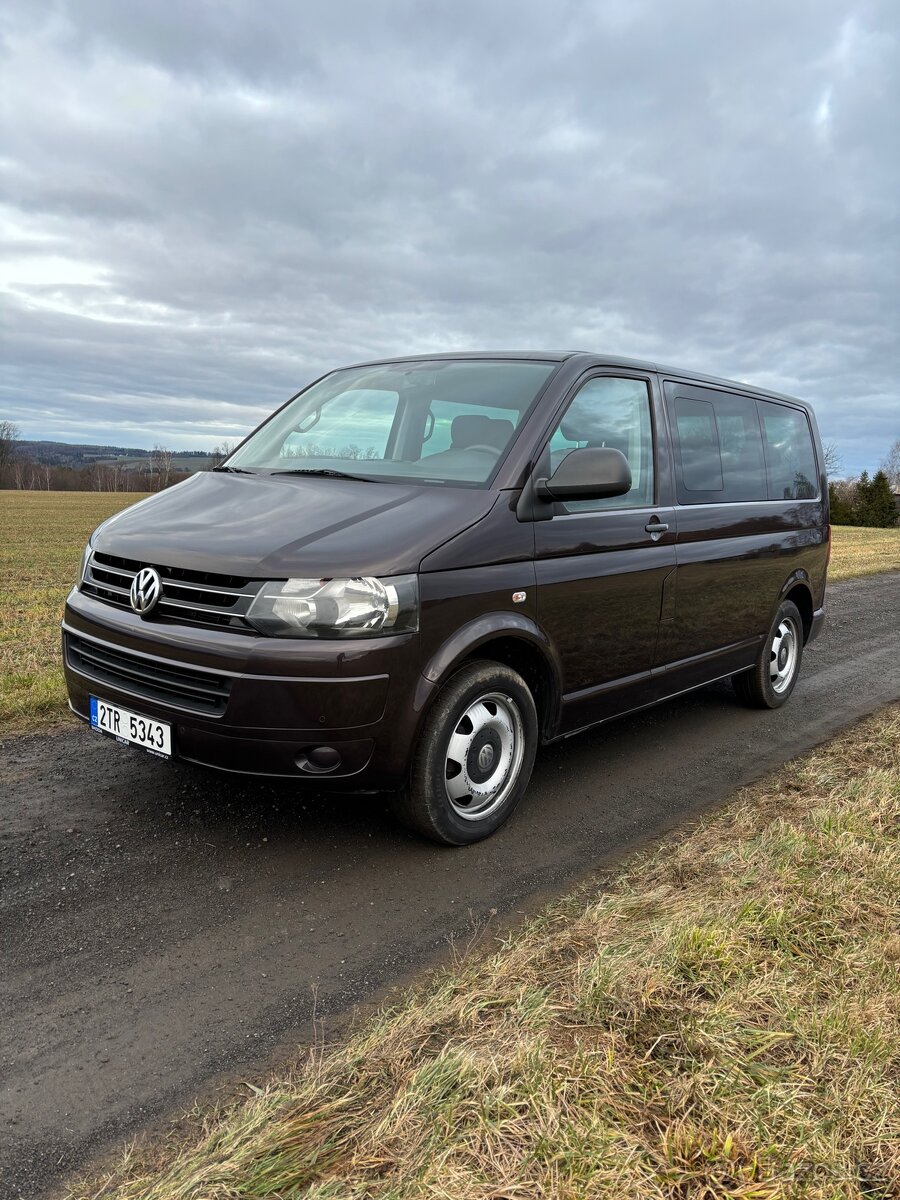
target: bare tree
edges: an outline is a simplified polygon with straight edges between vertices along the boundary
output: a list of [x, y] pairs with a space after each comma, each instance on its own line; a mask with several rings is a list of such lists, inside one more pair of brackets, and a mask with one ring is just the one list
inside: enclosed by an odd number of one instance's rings
[[832, 441], [823, 445], [823, 449], [824, 465], [827, 477], [831, 478], [837, 475], [840, 471], [842, 467], [842, 456], [839, 451], [836, 443]]
[[117, 464], [95, 463], [91, 468], [91, 481], [93, 490], [113, 492], [126, 489], [121, 485], [123, 473]]
[[897, 438], [880, 465], [881, 469], [887, 477], [893, 494], [900, 493], [900, 438]]
[[223, 440], [221, 444], [215, 446], [212, 451], [211, 455], [210, 468], [214, 468], [222, 464], [231, 454], [235, 447], [235, 442], [227, 440]]
[[150, 457], [151, 471], [156, 473], [157, 479], [157, 490], [162, 490], [168, 486], [172, 472], [174, 456], [173, 452], [156, 443], [152, 451]]
[[2, 486], [8, 470], [12, 465], [16, 455], [16, 443], [20, 436], [19, 428], [14, 422], [5, 419], [0, 421], [0, 486]]

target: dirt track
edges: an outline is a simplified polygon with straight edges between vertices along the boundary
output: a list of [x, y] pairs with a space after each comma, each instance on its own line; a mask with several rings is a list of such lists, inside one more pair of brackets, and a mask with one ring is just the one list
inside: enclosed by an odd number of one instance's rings
[[728, 685], [717, 685], [551, 748], [541, 753], [529, 795], [509, 826], [486, 843], [461, 851], [439, 850], [396, 829], [377, 799], [298, 798], [287, 786], [247, 785], [128, 749], [79, 727], [50, 735], [12, 739], [0, 746], [3, 798], [0, 870], [2, 937], [0, 1104], [0, 1194], [6, 1199], [37, 1196], [112, 1142], [187, 1103], [214, 1078], [235, 1078], [309, 1038], [314, 1001], [327, 1033], [336, 1015], [439, 956], [452, 934], [464, 937], [493, 910], [506, 915], [724, 798], [732, 790], [900, 695], [900, 573], [837, 585], [829, 590], [826, 633], [807, 653], [802, 679], [788, 707], [775, 714], [739, 708]]

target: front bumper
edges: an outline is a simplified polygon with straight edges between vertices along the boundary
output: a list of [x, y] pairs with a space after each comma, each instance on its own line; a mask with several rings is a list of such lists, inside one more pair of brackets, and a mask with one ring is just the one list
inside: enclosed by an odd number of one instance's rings
[[[76, 590], [68, 598], [63, 626], [63, 658], [70, 705], [76, 715], [89, 722], [91, 695], [171, 723], [175, 758], [236, 773], [306, 780], [318, 786], [333, 783], [355, 788], [397, 787], [404, 780], [421, 713], [434, 686], [419, 675], [416, 634], [346, 642], [318, 642], [248, 636], [225, 631], [145, 621], [126, 611], [111, 608]], [[224, 696], [214, 712], [198, 711], [192, 692], [198, 679], [212, 683]], [[322, 770], [309, 755], [322, 746], [337, 752], [338, 763]], [[162, 692], [178, 684], [179, 672], [188, 680], [183, 694]]]

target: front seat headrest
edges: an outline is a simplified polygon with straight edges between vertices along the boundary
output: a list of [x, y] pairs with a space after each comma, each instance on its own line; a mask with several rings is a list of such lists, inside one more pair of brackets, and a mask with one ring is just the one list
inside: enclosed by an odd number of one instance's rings
[[454, 448], [464, 449], [477, 444], [493, 444], [490, 437], [491, 419], [479, 414], [464, 414], [453, 418], [451, 425], [451, 443]]

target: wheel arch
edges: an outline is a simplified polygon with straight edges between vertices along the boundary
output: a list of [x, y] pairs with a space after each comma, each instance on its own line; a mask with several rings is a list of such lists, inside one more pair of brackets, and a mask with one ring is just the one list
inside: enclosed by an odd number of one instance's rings
[[429, 705], [443, 684], [465, 663], [475, 660], [492, 660], [510, 667], [523, 677], [534, 697], [542, 741], [552, 737], [559, 720], [560, 703], [559, 670], [548, 639], [534, 622], [521, 614], [499, 613], [486, 615], [457, 631], [432, 657], [423, 672], [423, 677], [435, 686], [429, 699]]
[[794, 603], [800, 613], [803, 626], [803, 636], [804, 644], [808, 642], [813, 625], [814, 613], [814, 606], [812, 588], [808, 575], [803, 571], [797, 571], [790, 576], [784, 585], [779, 596], [778, 605], [788, 600]]

